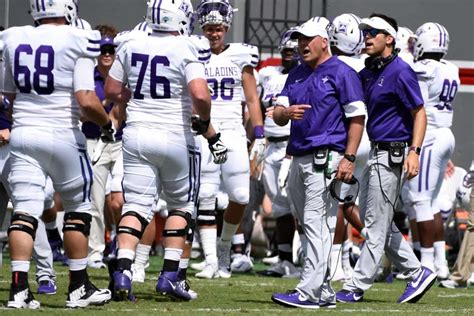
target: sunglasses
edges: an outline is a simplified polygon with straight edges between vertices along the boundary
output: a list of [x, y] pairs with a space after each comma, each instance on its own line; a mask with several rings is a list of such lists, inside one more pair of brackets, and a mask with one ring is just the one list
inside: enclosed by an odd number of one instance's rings
[[107, 55], [105, 54], [114, 55], [115, 53], [115, 48], [113, 46], [107, 45], [108, 46], [104, 46], [100, 48], [100, 51], [101, 55]]
[[379, 34], [383, 34], [388, 35], [385, 31], [377, 29], [372, 28], [372, 29], [367, 30], [363, 30], [363, 36], [365, 37], [369, 34], [372, 38], [376, 37]]

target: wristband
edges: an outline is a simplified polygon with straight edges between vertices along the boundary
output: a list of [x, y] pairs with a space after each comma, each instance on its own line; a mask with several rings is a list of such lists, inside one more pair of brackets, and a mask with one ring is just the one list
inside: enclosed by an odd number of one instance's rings
[[254, 129], [255, 138], [264, 138], [264, 127], [261, 125], [257, 125], [259, 126], [255, 126]]

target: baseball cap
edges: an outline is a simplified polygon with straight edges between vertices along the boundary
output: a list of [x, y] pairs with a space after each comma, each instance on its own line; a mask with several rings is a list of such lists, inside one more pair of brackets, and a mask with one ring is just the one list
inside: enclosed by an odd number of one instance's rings
[[383, 31], [395, 38], [397, 37], [397, 32], [394, 27], [391, 26], [388, 22], [383, 19], [379, 17], [373, 17], [371, 18], [364, 18], [359, 25], [359, 29], [363, 31], [364, 30], [376, 29], [379, 30]]
[[102, 39], [101, 37], [100, 43], [100, 47], [107, 45], [117, 46], [114, 43], [114, 42], [113, 38], [107, 37], [103, 37]]
[[320, 21], [321, 17], [314, 17], [312, 18], [301, 25], [295, 28], [295, 29], [290, 36], [291, 39], [297, 39], [299, 33], [307, 37], [311, 37], [320, 36], [327, 39], [329, 38], [328, 33], [325, 27], [321, 23]]

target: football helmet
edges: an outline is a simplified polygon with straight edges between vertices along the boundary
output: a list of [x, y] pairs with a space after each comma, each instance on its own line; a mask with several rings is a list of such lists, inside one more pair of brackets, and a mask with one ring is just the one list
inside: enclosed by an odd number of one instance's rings
[[148, 27], [155, 31], [167, 32], [176, 31], [183, 35], [190, 35], [193, 30], [194, 17], [192, 4], [190, 0], [151, 0], [147, 2], [147, 11], [146, 20]]
[[359, 54], [364, 46], [364, 38], [362, 32], [359, 28], [361, 21], [360, 17], [356, 16], [355, 14], [345, 13], [334, 18], [332, 24], [333, 26], [330, 33], [330, 45], [337, 47], [341, 51], [347, 54]]
[[138, 24], [133, 28], [133, 30], [140, 31], [150, 34], [154, 31], [149, 27], [147, 22], [142, 22]]
[[429, 22], [420, 26], [416, 31], [415, 36], [415, 40], [413, 50], [413, 54], [416, 62], [424, 53], [441, 53], [444, 55], [448, 52], [449, 42], [449, 34], [445, 27], [438, 23]]
[[222, 24], [227, 27], [230, 27], [232, 23], [233, 15], [236, 10], [231, 6], [228, 0], [202, 0], [197, 9], [197, 14], [200, 25], [202, 27], [209, 24], [213, 25], [217, 25]]
[[281, 37], [280, 42], [278, 46], [280, 53], [285, 49], [294, 49], [297, 47], [298, 43], [296, 39], [291, 39], [291, 34], [297, 29], [296, 27], [292, 27], [283, 33]]
[[34, 0], [30, 0], [30, 13], [34, 20], [37, 21], [44, 18], [51, 18], [64, 17], [68, 23], [75, 21], [77, 17], [78, 4], [78, 0], [52, 0], [44, 1]]
[[78, 18], [71, 22], [71, 26], [81, 29], [86, 30], [92, 30], [90, 23], [83, 19], [79, 18]]
[[410, 48], [410, 43], [409, 45], [410, 40], [414, 37], [414, 33], [408, 28], [399, 26], [398, 28], [396, 42], [396, 48], [399, 48], [401, 53], [411, 53]]

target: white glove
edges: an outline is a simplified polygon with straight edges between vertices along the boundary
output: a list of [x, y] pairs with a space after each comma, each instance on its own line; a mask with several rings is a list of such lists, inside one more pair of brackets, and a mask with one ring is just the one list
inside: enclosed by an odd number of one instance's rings
[[467, 188], [471, 188], [473, 186], [474, 182], [474, 170], [471, 170], [464, 176], [463, 181], [463, 186]]
[[265, 155], [265, 138], [256, 138], [253, 145], [252, 149], [250, 153], [250, 160], [252, 160], [256, 158], [257, 165], [264, 161]]
[[208, 143], [211, 154], [212, 154], [214, 163], [218, 164], [222, 164], [226, 162], [227, 158], [227, 149], [223, 142], [220, 139], [220, 133], [218, 133], [213, 137], [209, 139], [208, 138]]
[[282, 195], [286, 197], [287, 195], [286, 191], [288, 178], [290, 168], [292, 159], [291, 158], [287, 158], [285, 157], [282, 162], [278, 175], [278, 185], [281, 191]]
[[91, 159], [92, 165], [95, 165], [99, 160], [107, 144], [100, 138], [99, 138], [98, 142], [95, 147], [94, 150], [93, 155]]

